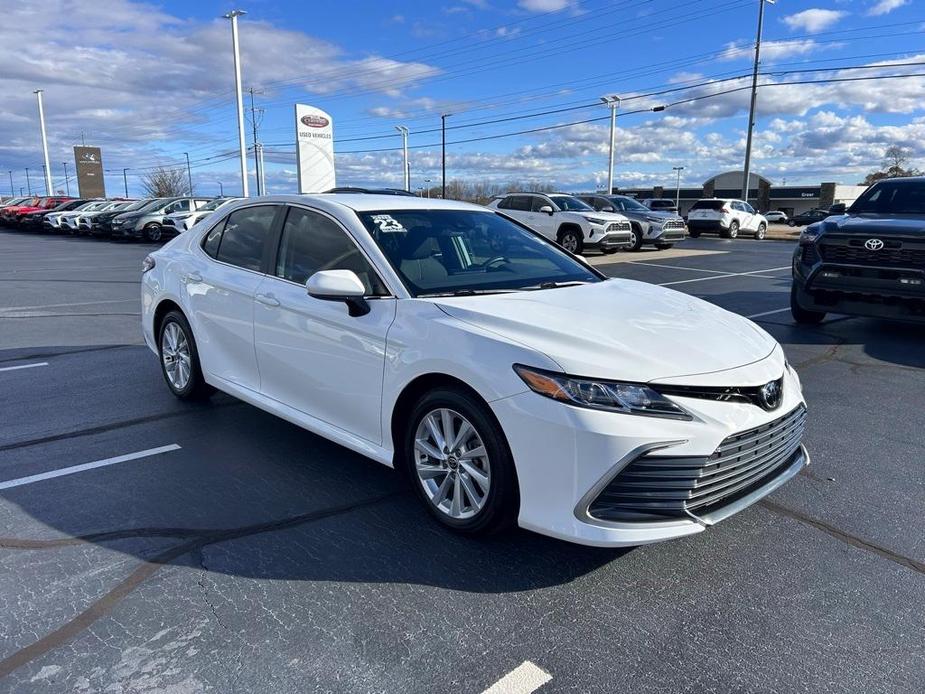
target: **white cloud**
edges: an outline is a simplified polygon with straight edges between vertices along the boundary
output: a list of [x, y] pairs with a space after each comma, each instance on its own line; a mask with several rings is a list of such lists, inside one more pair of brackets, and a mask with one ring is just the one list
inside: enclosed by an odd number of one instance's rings
[[519, 0], [518, 6], [523, 9], [532, 12], [543, 13], [560, 11], [578, 4], [572, 0]]
[[792, 30], [802, 30], [808, 33], [819, 33], [835, 23], [848, 14], [847, 12], [835, 10], [812, 8], [784, 17], [782, 21]]
[[[823, 50], [830, 50], [842, 47], [841, 43], [820, 44], [811, 39], [767, 41], [761, 43], [761, 55], [763, 60], [771, 61], [783, 58], [810, 54]], [[733, 42], [728, 44], [724, 52], [719, 56], [719, 60], [734, 60], [746, 58], [753, 59], [754, 55], [754, 44], [747, 42]]]
[[870, 16], [879, 16], [887, 14], [909, 3], [909, 0], [879, 0], [875, 5], [868, 10], [867, 14]]

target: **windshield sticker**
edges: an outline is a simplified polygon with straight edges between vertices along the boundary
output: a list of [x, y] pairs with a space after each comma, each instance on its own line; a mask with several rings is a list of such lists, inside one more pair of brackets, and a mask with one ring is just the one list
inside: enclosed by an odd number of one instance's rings
[[373, 222], [377, 225], [380, 232], [387, 233], [397, 233], [408, 232], [399, 222], [389, 215], [385, 214], [380, 215], [373, 215], [371, 218]]

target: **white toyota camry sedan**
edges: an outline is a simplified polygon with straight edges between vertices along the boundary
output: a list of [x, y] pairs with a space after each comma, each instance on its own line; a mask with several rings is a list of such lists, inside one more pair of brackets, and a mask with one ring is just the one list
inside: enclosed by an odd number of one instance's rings
[[144, 337], [160, 361], [166, 384], [178, 398], [207, 398], [216, 388], [404, 473], [433, 518], [456, 530], [477, 535], [513, 525], [583, 544], [614, 547], [643, 544], [698, 533], [765, 496], [798, 473], [810, 461], [801, 441], [806, 410], [799, 379], [776, 341], [749, 320], [682, 293], [636, 281], [606, 278], [586, 263], [497, 211], [466, 203], [396, 196], [338, 194], [265, 197], [228, 204], [209, 221], [178, 237], [145, 259], [142, 287]]

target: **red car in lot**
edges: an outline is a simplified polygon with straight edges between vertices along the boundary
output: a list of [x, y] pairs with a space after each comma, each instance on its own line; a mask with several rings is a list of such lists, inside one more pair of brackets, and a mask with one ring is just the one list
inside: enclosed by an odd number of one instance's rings
[[0, 210], [0, 223], [6, 226], [18, 226], [23, 216], [29, 213], [33, 212], [49, 210], [63, 203], [73, 199], [71, 196], [47, 196], [45, 197], [35, 197], [30, 199], [24, 203], [19, 205], [6, 207]]

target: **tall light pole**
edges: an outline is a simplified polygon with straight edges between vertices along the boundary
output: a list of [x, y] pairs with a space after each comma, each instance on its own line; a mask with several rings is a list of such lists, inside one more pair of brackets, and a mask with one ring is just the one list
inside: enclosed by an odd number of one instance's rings
[[241, 80], [240, 57], [237, 18], [245, 14], [245, 11], [235, 9], [222, 16], [231, 20], [235, 79], [236, 103], [238, 126], [242, 191], [243, 198], [249, 197], [246, 152], [244, 114]]
[[220, 188], [220, 197], [224, 197], [223, 184], [221, 181], [218, 181], [218, 184]]
[[759, 10], [752, 83], [749, 115], [744, 166], [744, 174], [741, 199], [748, 203], [748, 195], [750, 187], [750, 175], [751, 155], [756, 105], [761, 43], [763, 26], [763, 20], [765, 3], [775, 4], [775, 0], [759, 0]]
[[66, 195], [69, 196], [69, 180], [67, 168], [67, 162], [62, 162], [64, 170], [65, 175]]
[[11, 196], [15, 197], [15, 190], [13, 180], [13, 174], [12, 170], [8, 170], [9, 175], [11, 188]]
[[184, 152], [186, 159], [188, 178], [188, 194], [192, 197], [193, 191], [191, 176], [191, 169], [189, 155], [187, 152]]
[[676, 206], [678, 209], [678, 213], [680, 213], [680, 176], [685, 167], [683, 166], [676, 166], [671, 169], [677, 172], [676, 202]]
[[29, 196], [32, 196], [31, 181], [30, 177], [29, 176], [29, 168], [25, 167], [26, 176], [27, 180], [27, 189]]
[[128, 168], [123, 168], [124, 189], [126, 199], [128, 196], [127, 175]]
[[259, 195], [268, 195], [265, 179], [266, 168], [264, 162], [264, 145], [258, 141], [255, 145], [255, 149], [257, 153], [257, 157], [259, 169], [257, 176], [259, 187]]
[[253, 132], [255, 167], [256, 191], [258, 196], [265, 194], [261, 182], [262, 178], [261, 175], [262, 165], [261, 158], [262, 154], [261, 149], [258, 143], [258, 133], [257, 110], [255, 104], [255, 89], [251, 86], [248, 90], [250, 95], [250, 102], [251, 120]]
[[446, 113], [441, 115], [441, 125], [442, 147], [442, 198], [446, 200], [446, 140], [445, 136], [446, 126], [446, 118], [453, 114]]
[[408, 152], [408, 137], [409, 131], [407, 127], [403, 126], [395, 126], [396, 130], [401, 133], [403, 154], [403, 174], [404, 190], [411, 192], [410, 191], [410, 166]]
[[620, 103], [620, 97], [612, 94], [600, 97], [601, 101], [609, 107], [611, 112], [610, 119], [609, 163], [608, 170], [608, 179], [607, 194], [613, 194], [613, 180], [615, 153], [615, 138], [616, 116]]
[[424, 179], [424, 183], [426, 184], [426, 197], [430, 199], [430, 188], [429, 184], [431, 183], [431, 179]]
[[44, 172], [46, 191], [48, 195], [52, 194], [51, 172], [48, 149], [42, 95], [44, 90], [38, 89], [33, 92], [37, 97], [38, 110], [40, 123], [44, 162]]
[[45, 184], [46, 188], [45, 187], [46, 196], [52, 195], [52, 192], [49, 187], [49, 179], [47, 173], [48, 170], [46, 165], [44, 164], [42, 165], [43, 171], [43, 176], [45, 180]]

